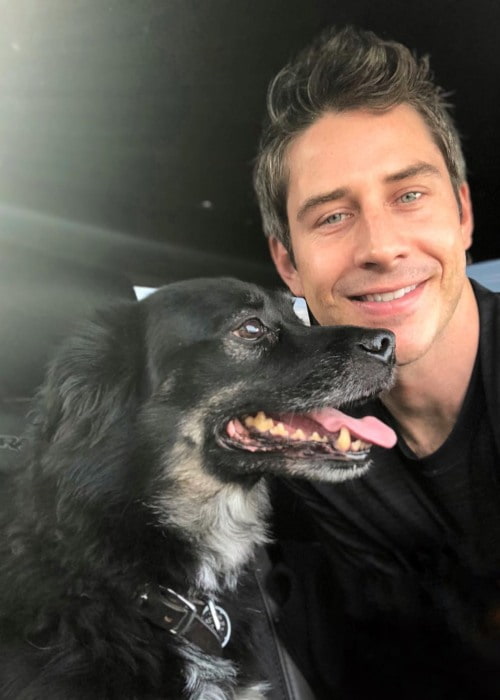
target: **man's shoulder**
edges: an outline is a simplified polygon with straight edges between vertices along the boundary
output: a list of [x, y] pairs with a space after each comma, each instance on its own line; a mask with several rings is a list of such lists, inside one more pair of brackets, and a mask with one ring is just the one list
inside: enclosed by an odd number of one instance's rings
[[474, 279], [470, 279], [474, 293], [480, 309], [485, 306], [489, 306], [500, 311], [500, 292], [494, 291], [484, 286], [475, 280]]
[[[487, 369], [488, 371], [499, 366], [496, 354], [496, 349], [500, 343], [500, 293], [490, 290], [473, 280], [471, 280], [472, 285], [477, 302], [479, 311], [480, 323], [480, 344], [481, 360], [483, 367], [483, 372]], [[495, 351], [494, 356], [490, 356], [493, 348]]]

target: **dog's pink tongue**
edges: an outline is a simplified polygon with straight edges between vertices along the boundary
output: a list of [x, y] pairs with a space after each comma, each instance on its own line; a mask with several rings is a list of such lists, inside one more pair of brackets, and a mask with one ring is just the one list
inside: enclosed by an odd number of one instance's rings
[[340, 430], [342, 426], [346, 427], [352, 435], [365, 441], [386, 448], [391, 448], [396, 444], [397, 440], [396, 434], [393, 430], [378, 419], [372, 416], [368, 416], [358, 419], [347, 415], [336, 409], [330, 408], [326, 408], [309, 414], [312, 419], [321, 425], [329, 432], [336, 432]]

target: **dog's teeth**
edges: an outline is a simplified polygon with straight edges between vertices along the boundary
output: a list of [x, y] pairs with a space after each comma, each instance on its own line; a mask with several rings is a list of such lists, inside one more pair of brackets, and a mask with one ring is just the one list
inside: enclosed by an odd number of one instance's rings
[[335, 442], [334, 445], [337, 449], [344, 452], [348, 450], [351, 444], [351, 437], [348, 429], [344, 426], [342, 426], [340, 431], [339, 436]]
[[[267, 416], [263, 411], [259, 411], [255, 416], [246, 416], [243, 421], [246, 428], [252, 428], [262, 433], [267, 432], [274, 436], [287, 437], [297, 441], [306, 441], [328, 443], [329, 441], [326, 435], [320, 435], [316, 430], [308, 436], [300, 427], [291, 434], [282, 422], [276, 422]], [[358, 439], [352, 442], [349, 430], [343, 425], [334, 444], [335, 448], [343, 452], [351, 451], [356, 452], [366, 449], [367, 445], [362, 440]]]
[[371, 447], [370, 443], [368, 443], [360, 439], [357, 439], [351, 443], [351, 448], [350, 446], [351, 451], [360, 451], [365, 450]]
[[245, 425], [248, 427], [253, 427], [260, 432], [265, 432], [270, 430], [274, 425], [274, 421], [266, 416], [266, 415], [263, 411], [259, 411], [254, 418], [248, 416], [245, 420]]
[[273, 435], [276, 436], [286, 437], [290, 434], [289, 433], [283, 424], [283, 423], [280, 422], [276, 424], [268, 431]]
[[326, 437], [327, 436], [320, 436], [316, 431], [311, 434], [309, 439], [312, 441], [322, 442], [326, 442], [328, 441]]
[[270, 430], [274, 425], [274, 422], [270, 419], [257, 417], [254, 424], [255, 428], [261, 432], [265, 432]]

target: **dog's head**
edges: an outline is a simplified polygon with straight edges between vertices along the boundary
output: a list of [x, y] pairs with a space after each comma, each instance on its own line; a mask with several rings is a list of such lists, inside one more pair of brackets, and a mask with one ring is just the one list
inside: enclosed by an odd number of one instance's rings
[[38, 440], [39, 462], [47, 474], [52, 473], [55, 488], [66, 482], [66, 492], [82, 492], [87, 499], [123, 500], [125, 489], [129, 498], [139, 497], [175, 471], [177, 480], [215, 477], [218, 482], [251, 482], [265, 473], [294, 475], [314, 479], [338, 481], [363, 472], [368, 466], [371, 443], [389, 447], [394, 443], [394, 433], [375, 419], [354, 420], [339, 409], [370, 397], [391, 385], [393, 373], [393, 338], [390, 332], [346, 327], [305, 327], [293, 312], [291, 297], [281, 292], [268, 294], [256, 286], [229, 279], [204, 279], [171, 284], [144, 300], [104, 311], [66, 342], [52, 365], [40, 396]]

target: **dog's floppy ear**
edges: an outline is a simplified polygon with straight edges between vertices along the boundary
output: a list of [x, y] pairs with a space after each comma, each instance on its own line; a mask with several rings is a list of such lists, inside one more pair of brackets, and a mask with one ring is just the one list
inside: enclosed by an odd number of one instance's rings
[[70, 479], [74, 487], [85, 490], [97, 480], [102, 488], [106, 474], [113, 481], [113, 462], [116, 470], [128, 448], [128, 432], [135, 416], [142, 383], [142, 326], [140, 305], [135, 302], [125, 302], [120, 305], [101, 311], [83, 325], [64, 342], [49, 367], [45, 381], [38, 394], [33, 416], [35, 461], [45, 476], [57, 477], [57, 481]]
[[39, 393], [38, 412], [45, 439], [49, 442], [63, 439], [68, 432], [73, 432], [77, 429], [83, 431], [89, 445], [101, 439], [111, 425], [123, 414], [124, 410], [139, 388], [140, 377], [141, 333], [137, 303], [128, 302], [99, 312], [91, 319], [81, 325], [62, 345], [48, 369], [46, 380]]

